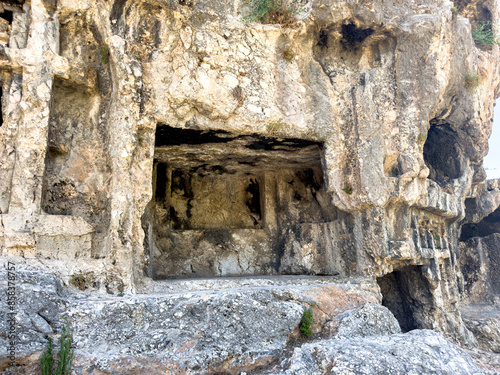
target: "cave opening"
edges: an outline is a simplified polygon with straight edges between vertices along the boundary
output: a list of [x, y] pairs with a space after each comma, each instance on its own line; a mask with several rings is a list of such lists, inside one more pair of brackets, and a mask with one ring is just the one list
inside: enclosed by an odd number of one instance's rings
[[182, 129], [160, 124], [156, 130], [153, 176], [153, 198], [143, 216], [143, 228], [146, 234], [144, 244], [145, 252], [149, 257], [146, 273], [154, 279], [281, 274], [280, 264], [285, 252], [283, 236], [289, 228], [304, 225], [315, 226], [337, 219], [337, 210], [325, 190], [322, 169], [322, 143], [296, 138], [277, 138], [253, 134], [239, 135], [219, 130]]
[[1, 18], [6, 21], [7, 21], [9, 25], [11, 25], [13, 21], [13, 12], [8, 10], [2, 10], [4, 11], [0, 13], [0, 18]]
[[467, 223], [461, 226], [461, 232], [460, 241], [464, 242], [474, 237], [485, 237], [495, 233], [500, 233], [500, 208], [498, 208], [490, 214], [484, 218], [478, 223]]
[[403, 332], [407, 332], [416, 329], [428, 328], [426, 325], [428, 311], [432, 308], [433, 302], [429, 283], [422, 273], [420, 266], [406, 266], [376, 279], [380, 288], [383, 297], [382, 304], [390, 310], [398, 321]]
[[353, 23], [348, 23], [350, 24], [345, 24], [341, 26], [341, 36], [342, 34], [341, 45], [345, 50], [356, 51], [361, 43], [368, 37], [373, 34], [374, 30], [370, 28], [361, 28], [357, 26]]
[[423, 148], [423, 156], [426, 164], [430, 171], [428, 178], [436, 182], [441, 185], [447, 184], [452, 180], [460, 177], [464, 168], [464, 159], [457, 134], [449, 124], [439, 124], [431, 121], [431, 125], [428, 132], [426, 141]]

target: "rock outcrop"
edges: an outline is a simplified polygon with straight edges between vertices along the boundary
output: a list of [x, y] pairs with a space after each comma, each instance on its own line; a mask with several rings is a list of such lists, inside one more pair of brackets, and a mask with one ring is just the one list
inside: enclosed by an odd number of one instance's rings
[[[382, 354], [407, 339], [430, 355], [421, 370], [436, 358], [436, 351], [445, 351], [455, 359], [439, 364], [445, 373], [461, 362], [467, 374], [477, 371], [464, 354], [436, 334], [414, 330], [431, 329], [471, 351], [481, 342], [482, 331], [462, 321], [461, 302], [494, 303], [500, 291], [498, 206], [500, 202], [498, 183], [486, 183], [482, 160], [487, 153], [494, 103], [500, 84], [499, 46], [473, 40], [479, 26], [490, 30], [498, 19], [497, 0], [368, 1], [285, 0], [263, 17], [254, 15], [255, 2], [208, 0], [30, 0], [0, 1], [1, 122], [0, 127], [0, 244], [4, 261], [15, 264], [20, 362], [33, 367], [49, 335], [60, 331], [59, 315], [68, 317], [76, 339], [75, 372], [134, 373], [158, 360], [158, 372], [260, 371], [296, 346], [297, 371], [312, 350], [320, 351], [329, 367], [332, 353], [364, 347], [376, 339], [358, 338], [340, 342], [352, 332], [377, 338], [383, 321], [392, 335], [379, 347]], [[318, 322], [315, 339], [339, 337], [330, 342], [300, 345], [295, 340], [304, 309], [313, 308]], [[42, 281], [51, 279], [46, 306], [32, 295]], [[400, 371], [418, 371], [410, 363], [418, 358], [402, 352]], [[384, 305], [387, 310], [365, 305], [370, 319], [351, 311], [366, 302]], [[351, 291], [349, 281], [365, 280]], [[345, 371], [362, 371], [344, 362]], [[0, 367], [7, 367], [7, 353], [3, 354]], [[222, 293], [224, 282], [235, 288]], [[394, 317], [403, 333], [398, 335]]]
[[289, 368], [282, 373], [289, 375], [353, 374], [450, 374], [480, 374], [484, 373], [473, 361], [458, 348], [451, 344], [436, 332], [425, 330], [417, 330], [404, 334], [385, 336], [376, 336], [365, 338], [354, 338], [347, 340], [331, 340], [310, 344], [306, 344], [295, 350], [294, 354], [290, 360]]

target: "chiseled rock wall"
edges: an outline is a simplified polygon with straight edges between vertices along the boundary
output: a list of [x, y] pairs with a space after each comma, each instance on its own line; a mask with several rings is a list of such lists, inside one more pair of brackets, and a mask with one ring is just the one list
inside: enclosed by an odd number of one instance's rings
[[[305, 0], [295, 23], [285, 25], [244, 22], [245, 8], [239, 1], [136, 0], [34, 0], [1, 5], [13, 18], [0, 37], [0, 59], [2, 87], [0, 141], [0, 245], [4, 259], [50, 268], [66, 286], [98, 293], [145, 293], [164, 288], [163, 278], [301, 274], [378, 278], [383, 300], [403, 327], [434, 329], [466, 347], [477, 343], [460, 318], [459, 303], [469, 276], [460, 263], [466, 257], [478, 267], [477, 254], [459, 245], [461, 224], [476, 222], [496, 209], [495, 194], [485, 197], [482, 158], [486, 155], [494, 101], [500, 81], [499, 46], [478, 49], [471, 36], [471, 22], [498, 20], [497, 1], [345, 1]], [[477, 214], [467, 209], [476, 195]], [[478, 87], [470, 87], [471, 76], [480, 80]]]

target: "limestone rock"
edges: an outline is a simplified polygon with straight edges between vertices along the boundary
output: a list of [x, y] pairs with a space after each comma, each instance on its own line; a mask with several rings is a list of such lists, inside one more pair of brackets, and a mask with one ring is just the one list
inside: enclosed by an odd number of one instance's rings
[[[7, 291], [12, 292], [14, 304], [7, 304], [2, 296], [3, 302], [0, 307], [2, 316], [6, 318], [0, 321], [0, 329], [1, 333], [0, 342], [2, 346], [0, 350], [0, 368], [6, 367], [10, 353], [6, 351], [10, 345], [9, 333], [14, 333], [16, 338], [15, 351], [15, 357], [20, 358], [22, 362], [34, 353], [38, 353], [45, 349], [47, 335], [59, 330], [64, 322], [60, 320], [67, 305], [66, 293], [58, 279], [51, 272], [40, 272], [40, 268], [23, 266], [12, 263], [7, 263], [0, 271], [0, 288], [3, 296], [7, 296]], [[7, 289], [10, 284], [15, 289]], [[14, 325], [10, 319], [14, 319]], [[10, 272], [6, 268], [11, 268]]]
[[[498, 22], [497, 0], [426, 1], [418, 0], [385, 1], [311, 0], [285, 3], [300, 7], [252, 22], [245, 17], [250, 9], [242, 1], [200, 0], [62, 0], [0, 1], [0, 113], [0, 247], [3, 259], [20, 266], [21, 361], [33, 363], [48, 335], [57, 335], [59, 315], [71, 316], [79, 351], [77, 371], [125, 372], [128, 366], [140, 373], [147, 360], [154, 361], [157, 372], [238, 371], [240, 367], [253, 369], [277, 359], [297, 328], [302, 310], [311, 306], [318, 321], [312, 330], [319, 337], [396, 332], [397, 326], [384, 309], [370, 305], [339, 320], [339, 315], [366, 302], [381, 303], [391, 311], [404, 332], [420, 328], [438, 330], [454, 342], [473, 349], [478, 343], [461, 319], [460, 305], [476, 298], [494, 301], [498, 290], [498, 182], [484, 183], [483, 158], [486, 154], [495, 97], [500, 90], [500, 46], [477, 45], [473, 37], [478, 22]], [[434, 340], [454, 358], [455, 349], [429, 333], [424, 340]], [[39, 282], [47, 287], [42, 299], [30, 295]], [[418, 340], [416, 333], [394, 337], [395, 342]], [[380, 333], [371, 321], [385, 322]], [[356, 337], [358, 345], [373, 339]], [[422, 350], [434, 359], [434, 349]], [[57, 283], [68, 289], [64, 297]]]
[[336, 339], [303, 345], [295, 350], [288, 368], [281, 373], [289, 375], [358, 374], [452, 374], [476, 375], [485, 374], [464, 351], [450, 343], [441, 335], [435, 332], [426, 330], [415, 330], [408, 333], [385, 336], [356, 337], [345, 340]]
[[[152, 294], [124, 295], [90, 295], [76, 292], [68, 293], [46, 268], [45, 272], [20, 265], [16, 268], [17, 286], [18, 342], [16, 346], [17, 356], [23, 358], [21, 371], [36, 367], [40, 352], [45, 348], [47, 335], [59, 333], [63, 322], [59, 318], [64, 316], [69, 320], [76, 353], [74, 368], [77, 373], [93, 373], [117, 371], [127, 373], [129, 366], [143, 369], [151, 364], [159, 373], [176, 370], [183, 374], [199, 374], [214, 371], [227, 371], [231, 373], [246, 369], [250, 371], [264, 367], [283, 356], [288, 344], [299, 336], [299, 324], [305, 309], [310, 306], [314, 309], [315, 331], [327, 334], [333, 325], [338, 324], [340, 314], [367, 303], [374, 304], [380, 300], [374, 280], [348, 280], [340, 278], [297, 277], [183, 281], [165, 284], [164, 289]], [[8, 362], [7, 344], [0, 355], [0, 368], [5, 368]], [[377, 318], [376, 307], [364, 308], [370, 319]], [[3, 335], [7, 336], [10, 328], [5, 320], [0, 327]], [[4, 283], [1, 291], [7, 292]]]
[[339, 338], [346, 338], [372, 336], [388, 335], [401, 333], [401, 329], [396, 319], [390, 311], [386, 307], [371, 303], [367, 303], [356, 309], [344, 313], [339, 316], [339, 330], [337, 336]]
[[467, 327], [474, 335], [478, 342], [479, 346], [482, 350], [498, 354], [500, 353], [500, 311], [496, 305], [468, 305], [463, 311], [462, 316]]

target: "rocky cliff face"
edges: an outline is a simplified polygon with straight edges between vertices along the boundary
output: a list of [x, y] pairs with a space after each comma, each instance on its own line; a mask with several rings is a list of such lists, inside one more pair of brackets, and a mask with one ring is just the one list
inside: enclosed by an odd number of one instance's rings
[[[0, 127], [0, 242], [4, 259], [58, 278], [57, 307], [45, 321], [52, 329], [36, 330], [39, 311], [27, 312], [20, 331], [33, 332], [21, 344], [24, 359], [42, 350], [46, 336], [61, 328], [52, 318], [60, 314], [70, 317], [83, 358], [95, 358], [95, 371], [112, 371], [119, 361], [150, 357], [162, 364], [157, 371], [198, 372], [209, 371], [299, 371], [310, 350], [327, 357], [340, 350], [336, 340], [314, 349], [306, 345], [291, 356], [290, 342], [305, 307], [310, 306], [323, 318], [316, 331], [319, 339], [336, 336], [337, 315], [367, 303], [384, 304], [404, 331], [432, 328], [463, 347], [476, 348], [477, 340], [461, 319], [460, 302], [491, 303], [500, 292], [498, 251], [500, 190], [497, 182], [486, 183], [482, 163], [491, 129], [492, 112], [500, 81], [499, 46], [477, 46], [471, 32], [498, 19], [497, 1], [319, 1], [285, 2], [266, 17], [252, 17], [255, 1], [133, 0], [2, 1], [0, 48], [2, 121]], [[339, 294], [319, 299], [277, 297], [255, 284], [251, 293], [244, 286], [255, 276], [293, 289], [293, 276], [313, 275], [322, 288], [337, 288], [333, 276], [343, 280], [368, 280], [373, 286], [357, 303], [336, 310]], [[284, 320], [272, 335], [252, 335], [247, 347], [231, 345], [250, 332], [252, 323], [273, 311]], [[126, 320], [115, 332], [102, 333], [107, 327], [86, 328], [87, 308], [112, 327], [113, 315]], [[198, 306], [204, 313], [193, 313], [199, 326], [171, 312], [184, 306]], [[234, 287], [242, 296], [218, 296], [217, 276]], [[122, 304], [109, 302], [102, 294], [124, 293], [138, 294]], [[178, 305], [169, 289], [179, 287], [178, 293], [197, 292]], [[217, 332], [209, 326], [234, 327], [233, 338]], [[130, 338], [138, 348], [128, 352], [117, 336]], [[86, 293], [84, 307], [72, 302], [78, 289]], [[192, 326], [194, 341], [185, 341], [178, 332]], [[152, 325], [127, 319], [141, 315], [145, 320], [175, 323]], [[177, 279], [209, 278], [206, 283], [165, 281]], [[274, 306], [255, 316], [252, 304]], [[147, 335], [134, 341], [134, 327]], [[363, 338], [348, 345], [369, 345]], [[380, 350], [390, 351], [393, 344], [381, 345]], [[85, 371], [85, 359], [80, 359], [79, 371]], [[168, 307], [155, 308], [158, 298]], [[371, 335], [395, 334], [391, 329]], [[219, 312], [228, 299], [234, 304]], [[199, 291], [212, 289], [207, 298]], [[229, 318], [217, 323], [219, 314]]]

